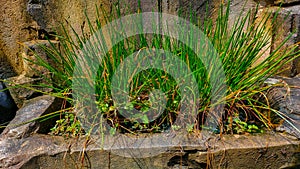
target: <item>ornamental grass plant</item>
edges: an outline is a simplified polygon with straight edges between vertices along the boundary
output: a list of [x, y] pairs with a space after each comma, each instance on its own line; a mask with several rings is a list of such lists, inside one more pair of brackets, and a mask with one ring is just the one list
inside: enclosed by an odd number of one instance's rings
[[[72, 85], [74, 85], [74, 75], [76, 60], [83, 54], [79, 52], [88, 45], [89, 50], [84, 51], [86, 55], [98, 55], [97, 51], [106, 51], [108, 47], [105, 43], [105, 33], [108, 33], [112, 37], [117, 36], [125, 38], [117, 43], [106, 53], [97, 68], [97, 76], [93, 80], [89, 75], [89, 71], [84, 66], [79, 68], [86, 76], [81, 79], [94, 81], [95, 87], [95, 102], [102, 118], [112, 127], [109, 131], [112, 135], [116, 132], [136, 134], [142, 132], [146, 133], [159, 132], [177, 128], [173, 123], [179, 115], [179, 110], [183, 105], [184, 94], [179, 88], [180, 84], [169, 74], [163, 70], [153, 68], [141, 71], [137, 74], [126, 74], [130, 79], [128, 83], [130, 104], [124, 103], [123, 107], [124, 111], [129, 112], [135, 109], [146, 113], [155, 103], [155, 98], [151, 100], [150, 92], [159, 89], [167, 99], [165, 109], [162, 114], [153, 119], [142, 113], [126, 119], [119, 111], [113, 101], [112, 94], [112, 79], [118, 68], [125, 61], [128, 56], [147, 49], [162, 49], [168, 51], [186, 64], [190, 69], [193, 76], [196, 80], [199, 91], [197, 117], [185, 127], [188, 132], [196, 132], [205, 129], [204, 122], [212, 106], [224, 104], [222, 119], [216, 119], [219, 125], [211, 130], [218, 133], [232, 133], [261, 132], [274, 127], [272, 120], [263, 112], [269, 112], [283, 116], [280, 112], [270, 107], [264, 93], [271, 86], [265, 86], [264, 81], [269, 77], [277, 73], [286, 64], [299, 56], [298, 46], [283, 47], [285, 43], [291, 38], [292, 33], [274, 49], [268, 55], [264, 60], [259, 61], [271, 47], [271, 38], [278, 36], [276, 25], [278, 12], [266, 12], [260, 15], [261, 19], [257, 22], [258, 8], [242, 14], [236, 19], [233, 25], [229, 25], [230, 6], [221, 4], [217, 17], [213, 19], [205, 17], [204, 21], [199, 19], [191, 12], [189, 21], [197, 26], [210, 41], [217, 53], [226, 77], [218, 79], [220, 84], [226, 85], [211, 84], [212, 71], [216, 71], [213, 66], [207, 69], [202, 61], [192, 49], [187, 45], [167, 35], [151, 34], [139, 34], [135, 36], [128, 37], [118, 29], [107, 32], [98, 32], [103, 26], [122, 16], [117, 3], [114, 13], [106, 13], [101, 7], [97, 7], [98, 19], [91, 20], [86, 16], [89, 31], [75, 31], [71, 25], [62, 26], [58, 37], [60, 44], [60, 49], [54, 45], [50, 48], [42, 47], [51, 59], [59, 66], [55, 67], [37, 56], [38, 60], [36, 64], [43, 66], [48, 69], [53, 78], [48, 80], [53, 84], [49, 87], [53, 88], [51, 95], [65, 99], [68, 103], [64, 114], [76, 114], [78, 101], [73, 95]], [[77, 130], [62, 130], [59, 124], [68, 124], [60, 120], [51, 133], [63, 135]], [[226, 90], [226, 94], [212, 105], [212, 95], [217, 95], [220, 90]], [[197, 41], [196, 36], [186, 36], [183, 30], [179, 35], [191, 42]], [[96, 41], [89, 43], [90, 37], [97, 33]], [[105, 23], [101, 22], [100, 9], [105, 15]], [[133, 29], [143, 29], [137, 25], [132, 21]], [[78, 126], [78, 119], [72, 116], [72, 121]], [[60, 112], [50, 116], [61, 116]], [[159, 29], [154, 23], [153, 28]], [[120, 82], [119, 90], [123, 89]], [[69, 28], [74, 31], [68, 33]], [[272, 25], [274, 29], [268, 29]]]

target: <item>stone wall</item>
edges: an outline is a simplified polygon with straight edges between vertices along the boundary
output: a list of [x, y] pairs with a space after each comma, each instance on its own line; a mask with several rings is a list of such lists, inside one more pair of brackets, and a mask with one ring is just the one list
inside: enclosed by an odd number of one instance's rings
[[84, 18], [84, 9], [91, 13], [95, 12], [94, 7], [94, 3], [100, 4], [107, 5], [107, 4], [99, 0], [87, 2], [83, 0], [78, 1], [76, 0], [71, 1], [59, 0], [16, 0], [12, 1], [0, 0], [1, 5], [0, 8], [1, 13], [0, 20], [0, 49], [3, 53], [2, 57], [6, 57], [7, 59], [14, 68], [16, 72], [20, 74], [23, 70], [21, 55], [24, 48], [22, 44], [27, 41], [38, 39], [40, 35], [41, 31], [40, 30], [51, 32], [58, 26], [60, 22], [66, 19], [71, 24], [74, 26], [75, 30], [80, 30], [80, 26], [82, 25]]
[[[278, 25], [278, 34], [271, 39], [273, 39], [272, 44], [273, 48], [274, 48], [280, 45], [286, 38], [290, 34], [292, 34], [292, 37], [285, 43], [284, 47], [286, 47], [291, 46], [295, 44], [299, 44], [300, 40], [300, 2], [299, 0], [299, 5], [287, 6], [280, 10], [278, 13], [277, 22], [281, 25]], [[297, 59], [292, 62], [284, 66], [283, 65], [283, 69], [287, 69], [286, 71], [282, 72], [283, 75], [288, 76], [295, 76], [300, 73], [300, 64], [299, 59]], [[273, 11], [277, 11], [278, 10], [275, 6]]]
[[[69, 24], [73, 26], [75, 30], [79, 32], [83, 29], [87, 29], [87, 25], [84, 12], [86, 11], [92, 21], [96, 16], [95, 4], [103, 7], [106, 11], [111, 12], [114, 4], [118, 2], [118, 0], [35, 0], [16, 0], [12, 1], [0, 0], [1, 5], [0, 10], [1, 14], [0, 19], [0, 58], [5, 58], [19, 75], [23, 70], [22, 52], [24, 51], [24, 42], [43, 38], [44, 33], [53, 33], [59, 25], [67, 20]], [[141, 1], [141, 7], [143, 11], [159, 11], [172, 14], [177, 14], [180, 10], [181, 6], [184, 13], [191, 9], [199, 16], [204, 16], [206, 7], [205, 2], [209, 2], [208, 8], [210, 12], [210, 16], [214, 18], [218, 6], [221, 0], [149, 0], [145, 1]], [[279, 14], [281, 19], [290, 11], [292, 14], [280, 28], [285, 34], [276, 41], [272, 41], [275, 47], [286, 35], [286, 33], [292, 32], [294, 29], [299, 30], [300, 24], [299, 16], [300, 6], [300, 0], [248, 0], [245, 8], [248, 9], [254, 8], [257, 3], [259, 3], [261, 9], [262, 9], [272, 6], [277, 6], [283, 3], [283, 8]], [[138, 0], [120, 0], [121, 8], [121, 12], [124, 14], [128, 12], [128, 8], [131, 8], [134, 12], [138, 7]], [[239, 15], [245, 1], [243, 0], [232, 0], [231, 3], [232, 8], [231, 13], [231, 20], [233, 21], [235, 17]], [[287, 71], [283, 75], [290, 76], [294, 76], [300, 73], [300, 66], [297, 60], [286, 67]], [[296, 31], [293, 37], [287, 44], [294, 44], [299, 42], [299, 31]]]

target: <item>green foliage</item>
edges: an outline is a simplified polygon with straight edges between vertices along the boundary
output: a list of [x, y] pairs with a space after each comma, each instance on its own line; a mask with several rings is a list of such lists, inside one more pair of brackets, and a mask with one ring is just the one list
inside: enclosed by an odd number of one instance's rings
[[236, 116], [230, 117], [229, 116], [228, 121], [226, 125], [225, 126], [228, 133], [235, 133], [239, 134], [248, 133], [263, 133], [264, 131], [261, 126], [257, 126], [256, 124], [251, 124], [248, 122], [242, 121], [238, 116], [238, 114], [234, 115]]
[[[289, 48], [282, 48], [291, 35], [276, 48], [270, 54], [265, 60], [258, 62], [259, 58], [271, 47], [270, 38], [276, 36], [278, 32], [268, 29], [266, 25], [276, 25], [276, 14], [268, 13], [264, 15], [262, 20], [258, 23], [255, 19], [258, 10], [248, 12], [245, 16], [241, 16], [235, 21], [233, 26], [229, 27], [228, 23], [229, 17], [229, 4], [227, 7], [221, 6], [218, 16], [216, 20], [208, 19], [204, 20], [204, 25], [200, 27], [216, 49], [222, 62], [226, 77], [225, 81], [219, 83], [226, 83], [228, 87], [226, 97], [221, 100], [226, 103], [226, 114], [224, 118], [230, 119], [230, 129], [238, 133], [245, 132], [262, 132], [259, 126], [251, 124], [236, 117], [232, 117], [233, 112], [237, 112], [249, 115], [250, 113], [257, 120], [261, 121], [267, 127], [271, 126], [270, 119], [261, 113], [261, 109], [269, 109], [268, 105], [264, 104], [257, 99], [257, 95], [268, 89], [268, 87], [262, 87], [265, 79], [276, 73], [285, 64], [300, 56], [296, 45]], [[157, 120], [150, 122], [147, 116], [142, 114], [132, 119], [124, 119], [117, 111], [112, 101], [111, 90], [111, 81], [116, 69], [125, 58], [135, 52], [147, 48], [159, 48], [169, 51], [185, 62], [191, 70], [198, 83], [198, 87], [201, 91], [199, 99], [201, 102], [199, 113], [206, 113], [211, 107], [212, 86], [209, 82], [211, 70], [207, 70], [202, 62], [190, 48], [175, 39], [171, 39], [169, 36], [149, 35], [142, 34], [137, 36], [126, 38], [114, 46], [106, 55], [98, 69], [98, 75], [96, 79], [96, 102], [99, 109], [112, 127], [109, 132], [113, 134], [117, 132], [128, 132], [133, 133], [137, 131], [162, 131], [170, 127], [175, 130], [178, 130], [177, 126], [172, 125], [178, 114], [180, 107], [181, 94], [178, 89], [178, 85], [170, 75], [163, 71], [155, 69], [150, 69], [133, 76], [130, 85], [130, 97], [132, 105], [124, 105], [125, 109], [130, 111], [134, 108], [144, 112], [151, 108], [152, 102], [148, 99], [150, 90], [159, 89], [167, 96], [167, 103], [166, 110]], [[64, 97], [63, 93], [71, 91], [72, 79], [75, 61], [78, 57], [78, 51], [83, 48], [85, 42], [89, 39], [90, 35], [102, 28], [101, 18], [98, 12], [98, 19], [95, 21], [96, 25], [87, 17], [88, 24], [90, 31], [89, 33], [82, 32], [82, 33], [77, 32], [71, 27], [73, 35], [69, 34], [66, 28], [62, 25], [62, 30], [63, 36], [58, 37], [60, 41], [62, 49], [58, 49], [53, 45], [51, 49], [45, 47], [45, 50], [55, 63], [62, 66], [54, 67], [40, 59], [37, 64], [44, 66], [53, 74], [53, 78], [56, 83], [53, 87], [58, 97]], [[78, 130], [79, 122], [72, 114], [67, 114], [64, 118], [58, 121], [56, 126], [52, 129], [52, 134], [64, 134], [76, 135], [81, 130]], [[103, 48], [107, 48], [105, 43], [100, 45], [100, 41], [103, 41], [103, 35], [101, 31], [96, 43], [90, 45], [91, 56], [99, 45]], [[106, 14], [105, 18], [107, 23], [121, 16], [120, 8], [116, 7], [116, 13]], [[115, 30], [110, 30], [111, 35], [124, 36], [122, 32], [118, 32]], [[188, 125], [187, 131], [192, 132], [194, 125]], [[68, 101], [74, 106], [74, 100], [68, 97]], [[191, 36], [189, 40], [191, 42], [198, 41]], [[202, 126], [201, 120], [198, 120], [196, 126]], [[191, 21], [195, 21], [195, 17], [191, 14]], [[137, 122], [136, 118], [142, 119], [142, 123]], [[184, 33], [178, 36], [186, 36]]]
[[80, 135], [83, 134], [83, 129], [82, 131], [81, 125], [79, 121], [75, 116], [73, 113], [65, 113], [63, 117], [56, 121], [56, 125], [52, 128], [50, 134], [53, 135], [59, 135], [64, 136], [68, 138], [69, 137], [75, 137]]

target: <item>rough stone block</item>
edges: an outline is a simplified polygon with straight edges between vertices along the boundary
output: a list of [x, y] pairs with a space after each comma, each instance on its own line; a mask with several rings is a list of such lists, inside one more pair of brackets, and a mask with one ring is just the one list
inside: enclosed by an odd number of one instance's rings
[[[36, 98], [26, 101], [23, 107], [18, 110], [15, 117], [9, 124], [5, 129], [1, 135], [0, 134], [1, 138], [21, 138], [29, 136], [31, 134], [36, 132], [40, 130], [45, 130], [45, 128], [50, 128], [54, 126], [48, 126], [46, 125], [50, 123], [44, 122], [40, 123], [35, 121], [32, 120], [34, 120], [41, 117], [42, 116], [55, 111], [59, 110], [60, 107], [59, 100], [52, 96], [45, 95], [45, 96], [36, 97]], [[52, 121], [56, 122], [54, 121], [52, 117]]]
[[155, 0], [149, 0], [145, 1], [141, 1], [141, 10], [144, 12], [158, 12], [159, 10], [158, 11], [159, 5], [159, 1]]
[[[300, 138], [300, 130], [299, 132], [300, 126], [300, 88], [299, 90], [300, 82], [300, 78], [298, 77], [291, 78], [283, 77], [276, 77], [272, 78], [268, 78], [266, 82], [268, 84], [274, 85], [275, 84], [279, 87], [273, 87], [266, 92], [266, 96], [271, 107], [273, 109], [280, 111], [281, 115], [280, 117], [275, 113], [268, 114], [272, 117], [272, 123], [278, 125], [276, 129], [278, 131], [288, 133], [293, 136]], [[286, 118], [286, 120], [283, 120], [282, 117]], [[266, 113], [264, 110], [262, 113]]]
[[33, 78], [25, 77], [24, 75], [20, 75], [20, 76], [8, 78], [5, 82], [5, 85], [8, 87], [12, 97], [19, 108], [21, 108], [26, 100], [33, 98], [42, 94], [38, 92], [40, 91], [43, 92], [49, 92], [52, 90], [51, 88], [41, 87], [42, 86], [38, 87], [39, 86], [34, 87], [32, 86], [42, 83], [47, 83], [41, 78]]
[[46, 21], [47, 23], [47, 21], [45, 17], [43, 16], [45, 15], [44, 8], [45, 10], [43, 1], [38, 2], [40, 1], [29, 0], [28, 4], [27, 5], [27, 11], [33, 18], [42, 29], [46, 29], [47, 27]]
[[[200, 16], [201, 17], [205, 16], [207, 12], [210, 13], [212, 9], [213, 5], [214, 5], [218, 6], [215, 4], [215, 0], [212, 1], [208, 0], [162, 0], [161, 5], [161, 10], [163, 13], [167, 13], [176, 15], [180, 14], [180, 16], [188, 18], [190, 14], [190, 12], [193, 12], [196, 16]], [[206, 11], [207, 6], [208, 4], [208, 11]]]
[[265, 6], [263, 7], [267, 6], [271, 6], [274, 5], [274, 0], [256, 0], [259, 4], [261, 6]]
[[[33, 41], [25, 42], [24, 45], [24, 49], [22, 55], [23, 59], [24, 75], [28, 77], [40, 77], [41, 75], [45, 75], [50, 72], [45, 68], [45, 67], [35, 63], [36, 62], [40, 59], [44, 60], [46, 63], [52, 65], [50, 66], [55, 66], [55, 64], [47, 54], [44, 50], [43, 47], [51, 48], [51, 44], [46, 40], [39, 40], [37, 41]], [[56, 46], [56, 48], [59, 48], [59, 42], [57, 41], [51, 41], [52, 44]]]
[[[47, 169], [68, 168], [74, 168], [74, 166], [85, 166], [86, 168], [113, 169], [127, 168], [134, 169], [144, 168], [157, 169], [168, 169], [187, 168], [191, 169], [200, 168], [280, 168], [299, 168], [299, 161], [300, 157], [299, 152], [299, 140], [295, 140], [283, 134], [266, 134], [243, 135], [229, 135], [221, 137], [214, 137], [208, 142], [193, 144], [193, 140], [200, 136], [194, 135], [182, 136], [190, 141], [175, 147], [160, 146], [159, 148], [167, 148], [167, 151], [158, 155], [141, 158], [140, 156], [123, 157], [117, 154], [113, 153], [111, 149], [104, 149], [99, 146], [97, 142], [101, 142], [101, 136], [92, 136], [88, 142], [86, 138], [75, 139], [71, 139], [67, 141], [62, 137], [57, 137], [41, 135], [34, 135], [30, 137], [19, 139], [0, 140], [0, 168], [13, 169], [20, 168], [24, 169], [39, 168]], [[128, 152], [135, 151], [148, 151], [149, 147], [142, 145], [137, 148], [126, 148], [120, 147], [120, 150]]]
[[19, 44], [16, 42], [23, 42], [27, 40], [27, 33], [23, 28], [28, 26], [28, 25], [31, 21], [28, 20], [28, 16], [25, 12], [26, 7], [25, 4], [27, 0], [23, 0], [9, 1], [1, 0], [0, 10], [1, 14], [0, 19], [0, 49], [2, 50], [0, 53], [3, 52], [4, 58], [8, 58], [7, 59], [17, 73], [23, 72], [22, 71], [22, 61], [20, 55], [21, 48]]
[[[271, 52], [275, 49], [291, 34], [293, 35], [292, 36], [284, 45], [282, 49], [285, 49], [293, 45], [297, 45], [300, 40], [300, 29], [299, 31], [300, 25], [300, 5], [289, 7], [288, 7], [280, 9], [279, 12], [277, 7], [269, 11], [273, 11], [274, 14], [278, 11], [278, 17], [277, 15], [276, 22], [277, 24], [273, 25], [273, 29], [277, 32], [273, 32]], [[279, 75], [290, 77], [294, 77], [296, 75], [300, 73], [300, 60], [298, 59], [297, 59], [283, 66], [281, 70], [283, 70]]]

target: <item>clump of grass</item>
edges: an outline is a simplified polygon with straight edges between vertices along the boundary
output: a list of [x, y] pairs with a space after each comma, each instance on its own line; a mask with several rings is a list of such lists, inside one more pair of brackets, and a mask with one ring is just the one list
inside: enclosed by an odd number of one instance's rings
[[[227, 85], [226, 95], [219, 104], [225, 104], [225, 114], [219, 128], [220, 132], [227, 131], [262, 132], [257, 126], [273, 127], [271, 121], [262, 111], [271, 109], [268, 104], [263, 103], [257, 97], [269, 88], [262, 85], [266, 79], [276, 73], [282, 66], [299, 56], [300, 52], [296, 51], [297, 45], [289, 48], [282, 47], [291, 36], [287, 37], [277, 48], [272, 50], [267, 59], [257, 63], [264, 53], [262, 49], [266, 51], [271, 48], [270, 40], [277, 32], [273, 32], [265, 26], [269, 24], [276, 25], [276, 14], [266, 13], [258, 24], [255, 19], [258, 10], [250, 11], [237, 19], [231, 27], [228, 25], [229, 13], [230, 8], [222, 5], [216, 20], [206, 18], [203, 25], [197, 24], [210, 41], [216, 50], [222, 63], [226, 78], [219, 82]], [[192, 132], [202, 128], [205, 117], [211, 108], [211, 96], [213, 87], [210, 83], [210, 70], [207, 70], [203, 63], [189, 47], [181, 42], [168, 36], [140, 34], [139, 35], [127, 38], [114, 45], [105, 56], [97, 69], [97, 78], [93, 79], [87, 75], [88, 80], [95, 80], [95, 90], [96, 102], [101, 114], [112, 128], [111, 132], [127, 132], [131, 133], [142, 132], [159, 132], [169, 129], [178, 116], [179, 109], [182, 105], [180, 101], [183, 95], [180, 91], [177, 83], [172, 76], [162, 70], [154, 69], [147, 69], [131, 77], [129, 97], [132, 104], [122, 106], [129, 112], [135, 109], [145, 112], [150, 109], [152, 103], [149, 100], [149, 91], [160, 89], [167, 98], [166, 110], [154, 121], [149, 120], [147, 116], [142, 115], [132, 119], [128, 119], [122, 116], [112, 101], [111, 88], [113, 76], [118, 67], [129, 55], [146, 48], [157, 48], [169, 51], [187, 64], [197, 81], [199, 91], [199, 115], [194, 124], [188, 128]], [[64, 93], [72, 93], [72, 81], [75, 63], [79, 56], [79, 51], [86, 47], [85, 44], [94, 33], [101, 29], [103, 25], [100, 21], [100, 16], [98, 12], [98, 18], [94, 23], [87, 18], [90, 34], [76, 32], [74, 28], [71, 36], [66, 28], [62, 26], [62, 36], [58, 37], [61, 44], [61, 49], [56, 48], [53, 44], [52, 49], [44, 48], [49, 55], [60, 67], [54, 67], [40, 59], [37, 64], [45, 66], [52, 74], [54, 78], [54, 91], [58, 97], [64, 97]], [[102, 32], [95, 43], [89, 45], [88, 55], [96, 55], [100, 45], [101, 49], [108, 48], [104, 42]], [[106, 24], [121, 16], [120, 8], [116, 8], [116, 13], [106, 14]], [[116, 30], [109, 31], [111, 36], [127, 36]], [[77, 107], [76, 102], [70, 96], [68, 100], [72, 106]], [[192, 42], [196, 40], [191, 37], [187, 37]], [[191, 14], [191, 21], [195, 19]], [[68, 116], [65, 120], [71, 119]], [[84, 70], [84, 66], [79, 69]], [[183, 34], [179, 36], [187, 36]]]

